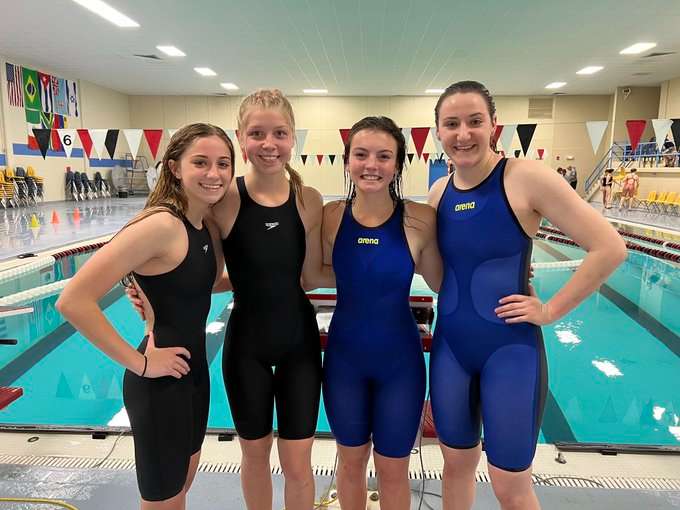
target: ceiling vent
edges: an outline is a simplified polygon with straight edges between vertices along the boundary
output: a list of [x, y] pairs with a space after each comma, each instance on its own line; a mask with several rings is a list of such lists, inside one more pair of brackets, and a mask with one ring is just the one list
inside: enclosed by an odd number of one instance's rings
[[636, 76], [648, 76], [652, 74], [651, 72], [637, 72], [639, 73], [634, 73], [631, 75]]
[[643, 56], [642, 58], [648, 58], [661, 57], [675, 54], [677, 52], [656, 52]]
[[553, 97], [546, 98], [540, 97], [542, 98], [529, 98], [528, 115], [528, 119], [553, 119]]

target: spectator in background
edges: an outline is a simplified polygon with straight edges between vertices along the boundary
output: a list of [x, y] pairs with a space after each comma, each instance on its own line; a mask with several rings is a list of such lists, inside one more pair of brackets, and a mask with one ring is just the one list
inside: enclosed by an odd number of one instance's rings
[[677, 155], [675, 146], [673, 142], [667, 138], [666, 138], [662, 152], [665, 167], [675, 167], [675, 162]]
[[577, 172], [574, 166], [570, 165], [567, 169], [565, 178], [570, 185], [575, 191], [577, 187], [578, 179]]

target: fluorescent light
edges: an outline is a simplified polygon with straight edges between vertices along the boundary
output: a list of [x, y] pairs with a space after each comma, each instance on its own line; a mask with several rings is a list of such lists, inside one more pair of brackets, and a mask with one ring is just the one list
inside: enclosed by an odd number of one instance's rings
[[216, 76], [217, 74], [216, 72], [209, 68], [205, 67], [195, 67], [194, 70], [199, 74], [203, 76]]
[[588, 66], [576, 72], [576, 74], [585, 75], [593, 74], [602, 70], [604, 66]]
[[441, 94], [445, 92], [445, 89], [426, 89], [425, 92], [427, 94]]
[[239, 88], [236, 84], [232, 83], [220, 83], [220, 85], [223, 89], [232, 91], [239, 90]]
[[303, 93], [308, 94], [327, 94], [329, 90], [325, 89], [303, 89]]
[[177, 48], [173, 46], [167, 46], [160, 45], [156, 46], [156, 48], [164, 53], [169, 56], [174, 57], [182, 57], [186, 56], [186, 54]]
[[638, 54], [644, 52], [657, 46], [657, 43], [648, 43], [642, 42], [644, 43], [637, 43], [624, 49], [620, 51], [620, 54]]
[[566, 85], [566, 82], [552, 82], [545, 86], [546, 89], [557, 89], [562, 87]]
[[140, 25], [136, 22], [115, 9], [101, 0], [73, 0], [73, 1], [121, 28], [139, 27]]

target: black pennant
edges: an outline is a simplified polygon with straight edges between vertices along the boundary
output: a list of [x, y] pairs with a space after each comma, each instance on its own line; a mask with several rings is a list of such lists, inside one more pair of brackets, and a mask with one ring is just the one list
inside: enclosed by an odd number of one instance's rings
[[517, 124], [517, 132], [520, 139], [521, 146], [524, 154], [526, 156], [534, 134], [537, 124]]
[[305, 154], [303, 154], [302, 153], [301, 158], [303, 165], [306, 165], [307, 157], [309, 157]]
[[519, 158], [521, 154], [522, 151], [518, 149], [514, 151], [515, 158]]
[[117, 143], [119, 133], [119, 129], [109, 129], [106, 136], [105, 141], [105, 146], [111, 158], [114, 159], [115, 150]]
[[680, 119], [672, 119], [672, 122], [671, 129], [675, 143], [676, 149], [680, 144]]
[[333, 165], [335, 160], [336, 156], [335, 154], [330, 154], [329, 157], [331, 164], [332, 165]]
[[39, 149], [42, 155], [43, 159], [45, 159], [49, 147], [51, 135], [51, 129], [37, 128], [33, 128], [32, 130], [36, 139]]
[[411, 164], [414, 156], [414, 153], [408, 153], [407, 155], [409, 163], [410, 164]]

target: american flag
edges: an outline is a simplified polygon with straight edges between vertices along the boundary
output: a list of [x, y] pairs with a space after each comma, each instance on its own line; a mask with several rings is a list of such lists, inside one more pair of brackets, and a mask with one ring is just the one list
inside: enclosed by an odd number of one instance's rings
[[23, 80], [21, 67], [10, 63], [6, 63], [6, 74], [8, 85], [8, 96], [10, 105], [20, 107], [24, 107], [23, 92]]

